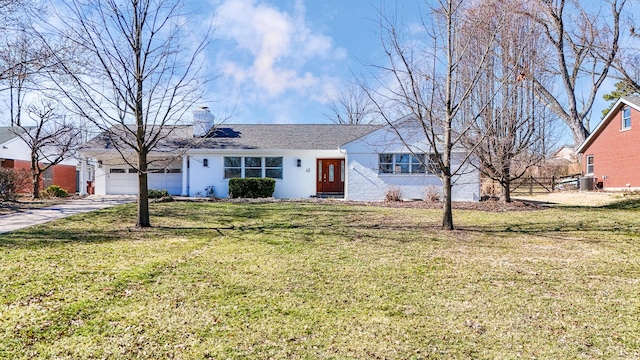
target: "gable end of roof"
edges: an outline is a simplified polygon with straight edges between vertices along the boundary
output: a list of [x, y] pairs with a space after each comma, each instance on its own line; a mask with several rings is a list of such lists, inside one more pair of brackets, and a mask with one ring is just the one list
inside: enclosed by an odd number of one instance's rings
[[636, 110], [636, 111], [640, 111], [640, 97], [636, 96], [621, 97], [614, 105], [609, 112], [603, 119], [596, 127], [593, 131], [577, 149], [576, 152], [578, 154], [584, 153], [585, 149], [589, 147], [595, 140], [600, 134], [609, 124], [624, 106], [628, 106]]

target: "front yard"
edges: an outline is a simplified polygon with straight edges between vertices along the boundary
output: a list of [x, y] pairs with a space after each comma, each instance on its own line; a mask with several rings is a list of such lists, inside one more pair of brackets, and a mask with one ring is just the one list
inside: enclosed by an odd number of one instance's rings
[[280, 203], [254, 204], [206, 203], [153, 203], [152, 229], [133, 229], [135, 205], [120, 206], [0, 236], [0, 358], [21, 359], [158, 358], [363, 358], [640, 358], [640, 211], [637, 201], [601, 209], [576, 207], [498, 213], [456, 209], [454, 216], [459, 229], [449, 233], [438, 230], [440, 210], [364, 206], [336, 203]]

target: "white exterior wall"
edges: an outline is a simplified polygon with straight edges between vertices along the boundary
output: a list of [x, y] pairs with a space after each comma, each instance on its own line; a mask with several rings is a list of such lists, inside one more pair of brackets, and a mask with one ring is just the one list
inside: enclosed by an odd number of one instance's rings
[[106, 195], [106, 181], [105, 166], [97, 164], [96, 166], [94, 175], [95, 175], [94, 181], [95, 193], [97, 195]]
[[[410, 148], [416, 153], [432, 153], [429, 145], [422, 142], [418, 132], [402, 133], [408, 145], [399, 140], [396, 133], [385, 128], [374, 132], [343, 147], [347, 153], [348, 164], [347, 169], [346, 199], [354, 201], [383, 201], [387, 192], [393, 189], [400, 189], [403, 199], [424, 199], [428, 187], [434, 187], [442, 193], [442, 182], [437, 175], [429, 174], [379, 174], [379, 153], [410, 153]], [[461, 167], [460, 175], [453, 177], [452, 201], [480, 201], [480, 172], [468, 163]], [[459, 153], [453, 160], [453, 170], [461, 164], [462, 157]]]
[[0, 159], [12, 159], [17, 160], [30, 161], [30, 148], [22, 139], [18, 138], [14, 138], [0, 145]]
[[[31, 161], [30, 156], [31, 150], [25, 141], [20, 138], [16, 137], [0, 145], [0, 159], [9, 159], [27, 161]], [[63, 165], [68, 165], [75, 166], [79, 163], [75, 158], [70, 157], [65, 159], [58, 164]], [[55, 157], [59, 154], [51, 154], [52, 157]], [[46, 162], [46, 160], [42, 158], [41, 162]]]
[[[283, 179], [276, 179], [274, 198], [307, 198], [316, 194], [317, 164], [317, 158], [344, 158], [344, 154], [337, 150], [299, 150], [297, 151], [285, 151], [235, 152], [229, 151], [224, 153], [216, 152], [193, 154], [189, 154], [188, 193], [189, 197], [208, 196], [205, 189], [209, 186], [214, 186], [215, 197], [222, 198], [228, 197], [228, 179], [224, 179], [223, 157], [283, 157]], [[203, 159], [208, 159], [208, 167], [203, 166]], [[301, 167], [297, 167], [297, 159], [301, 159]]]

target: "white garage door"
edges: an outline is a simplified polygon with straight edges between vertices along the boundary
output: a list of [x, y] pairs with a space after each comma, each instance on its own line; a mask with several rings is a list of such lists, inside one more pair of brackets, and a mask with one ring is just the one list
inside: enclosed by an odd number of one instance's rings
[[[106, 190], [106, 194], [121, 195], [138, 195], [138, 187], [137, 183], [138, 179], [137, 174], [134, 169], [112, 168], [107, 175]], [[166, 190], [172, 195], [180, 195], [182, 191], [182, 175], [179, 169], [171, 169], [164, 172], [164, 170], [149, 173], [148, 180], [148, 189]]]
[[172, 195], [180, 195], [182, 191], [182, 174], [178, 170], [171, 169], [166, 172], [159, 172], [149, 173], [148, 180], [148, 188], [151, 189], [162, 190], [166, 190]]
[[106, 194], [119, 195], [135, 195], [138, 193], [137, 180], [137, 175], [134, 170], [126, 169], [128, 168], [112, 168], [108, 170], [106, 182]]

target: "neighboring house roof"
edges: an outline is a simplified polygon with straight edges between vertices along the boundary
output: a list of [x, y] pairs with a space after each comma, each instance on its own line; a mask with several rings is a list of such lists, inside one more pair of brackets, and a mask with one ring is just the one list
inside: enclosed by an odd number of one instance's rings
[[4, 143], [17, 137], [23, 133], [27, 130], [30, 130], [34, 127], [26, 127], [24, 128], [20, 127], [15, 126], [11, 127], [0, 127], [0, 144]]
[[589, 147], [593, 142], [612, 120], [618, 113], [621, 108], [625, 106], [629, 106], [637, 111], [640, 111], [640, 97], [636, 96], [626, 96], [628, 97], [623, 97], [618, 100], [600, 123], [596, 127], [593, 131], [579, 147], [576, 151], [576, 153], [583, 153], [585, 149]]
[[576, 154], [572, 146], [568, 145], [564, 145], [557, 150], [556, 151], [551, 157], [552, 159], [563, 160], [572, 160], [575, 158]]
[[[331, 124], [221, 124], [215, 126], [214, 130], [207, 136], [203, 138], [196, 138], [190, 143], [191, 139], [188, 135], [193, 133], [192, 126], [185, 126], [173, 127], [174, 132], [159, 146], [189, 146], [196, 149], [263, 150], [330, 150], [337, 149], [342, 145], [380, 128], [380, 125], [353, 125]], [[84, 149], [109, 149], [114, 147], [107, 135], [102, 135], [95, 138], [83, 146]]]

